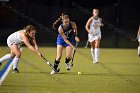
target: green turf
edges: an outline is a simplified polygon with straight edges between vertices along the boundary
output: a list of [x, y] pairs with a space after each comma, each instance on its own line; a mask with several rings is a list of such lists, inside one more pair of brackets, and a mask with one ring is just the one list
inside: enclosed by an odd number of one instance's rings
[[[90, 49], [79, 48], [75, 56], [74, 63], [75, 61], [74, 66], [70, 72], [67, 71], [64, 64], [65, 54], [65, 49], [63, 52], [63, 56], [60, 63], [59, 67], [61, 70], [59, 74], [51, 75], [50, 76], [51, 69], [48, 65], [44, 63], [44, 61], [35, 54], [34, 54], [26, 48], [24, 48], [23, 51], [22, 56], [20, 60], [19, 67], [20, 73], [16, 74], [12, 74], [11, 70], [0, 88], [0, 93], [140, 93], [140, 58], [138, 58], [137, 53], [137, 49], [101, 49], [100, 52], [100, 63], [98, 64], [93, 64], [91, 59], [90, 56]], [[45, 57], [52, 63], [56, 55], [56, 48], [47, 47], [42, 47], [40, 50]], [[2, 48], [1, 46], [1, 51], [0, 56], [2, 56], [9, 51], [7, 48]], [[80, 75], [76, 75], [79, 70], [82, 74]], [[3, 63], [1, 68], [3, 67], [6, 62], [4, 63]]]

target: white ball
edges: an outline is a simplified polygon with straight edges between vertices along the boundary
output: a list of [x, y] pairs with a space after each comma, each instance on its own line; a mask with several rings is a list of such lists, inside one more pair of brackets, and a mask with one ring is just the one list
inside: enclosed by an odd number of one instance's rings
[[81, 75], [81, 72], [76, 73], [79, 75]]

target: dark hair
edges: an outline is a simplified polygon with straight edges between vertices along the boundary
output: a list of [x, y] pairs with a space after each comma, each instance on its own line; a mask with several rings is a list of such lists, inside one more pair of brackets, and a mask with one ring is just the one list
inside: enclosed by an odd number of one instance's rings
[[68, 15], [64, 15], [63, 18], [65, 19], [69, 19], [69, 16]]

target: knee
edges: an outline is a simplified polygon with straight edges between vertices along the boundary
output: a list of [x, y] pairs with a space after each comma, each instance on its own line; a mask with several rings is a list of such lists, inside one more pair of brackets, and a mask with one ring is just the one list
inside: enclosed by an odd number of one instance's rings
[[96, 45], [95, 43], [95, 48], [99, 48], [99, 43], [97, 43]]
[[16, 56], [14, 54], [10, 54], [10, 57], [13, 58]]
[[92, 49], [96, 48], [94, 47], [96, 46], [91, 46]]
[[21, 57], [21, 52], [20, 52], [16, 54], [16, 57], [19, 58]]
[[57, 56], [56, 59], [58, 61], [62, 60], [61, 59], [61, 56]]
[[95, 48], [99, 48], [99, 45], [96, 45]]

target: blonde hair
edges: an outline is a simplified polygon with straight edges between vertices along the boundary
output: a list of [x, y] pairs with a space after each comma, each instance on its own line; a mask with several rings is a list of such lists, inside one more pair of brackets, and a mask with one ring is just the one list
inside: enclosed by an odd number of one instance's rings
[[99, 9], [95, 8], [94, 7], [93, 12], [94, 10], [98, 11], [99, 14]]
[[32, 25], [28, 25], [26, 26], [22, 29], [26, 30], [26, 33], [30, 33], [31, 30], [36, 30], [34, 26]]

